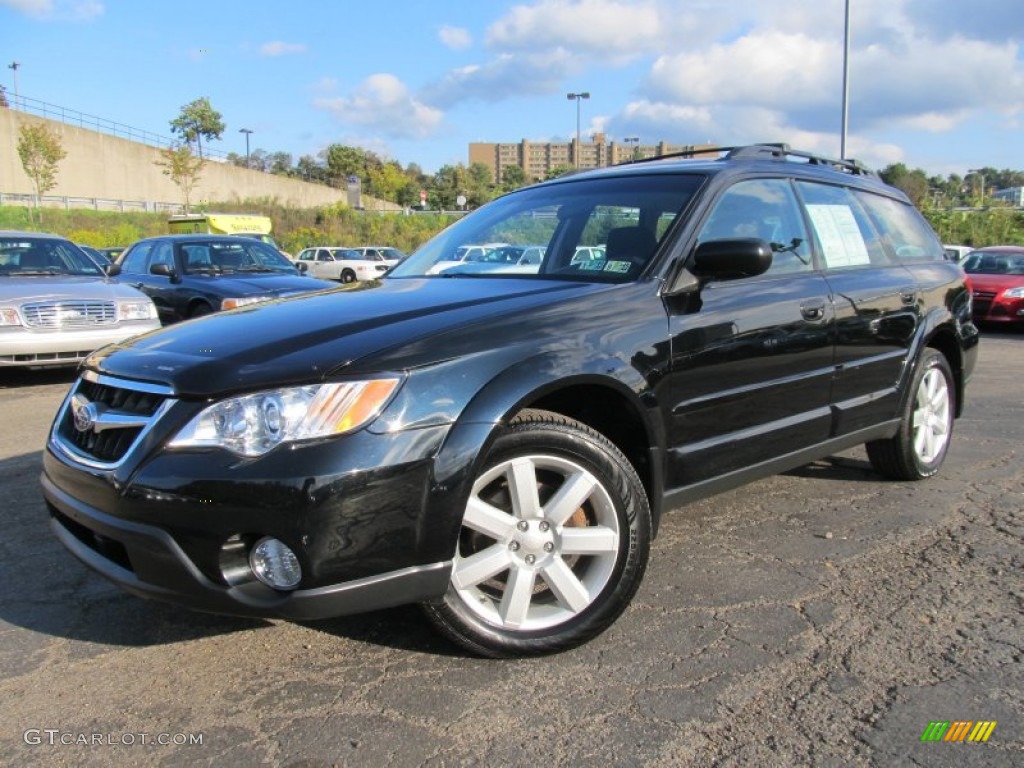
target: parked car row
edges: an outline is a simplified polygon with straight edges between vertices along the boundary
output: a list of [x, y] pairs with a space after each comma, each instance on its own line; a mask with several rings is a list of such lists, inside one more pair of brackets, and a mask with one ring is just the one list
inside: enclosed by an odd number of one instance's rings
[[345, 283], [377, 279], [406, 256], [402, 252], [392, 248], [371, 247], [351, 248], [331, 246], [305, 248], [293, 259], [293, 263], [303, 272], [319, 279], [336, 280]]

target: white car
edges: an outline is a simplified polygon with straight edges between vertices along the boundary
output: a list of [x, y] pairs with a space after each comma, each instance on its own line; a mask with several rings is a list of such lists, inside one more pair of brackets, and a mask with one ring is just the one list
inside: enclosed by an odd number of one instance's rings
[[156, 306], [147, 295], [133, 287], [111, 279], [100, 265], [70, 241], [61, 237], [31, 232], [0, 231], [0, 368], [75, 365], [97, 349], [161, 327]]
[[302, 250], [292, 262], [307, 274], [320, 279], [338, 280], [344, 283], [373, 280], [382, 276], [397, 260], [384, 259], [378, 255], [363, 254], [359, 249], [340, 247], [313, 247]]
[[392, 264], [397, 263], [406, 258], [407, 254], [396, 248], [388, 246], [360, 246], [350, 249], [360, 252], [363, 256], [374, 259], [379, 259]]
[[456, 248], [449, 258], [439, 261], [427, 270], [426, 274], [438, 274], [458, 265], [479, 262], [488, 262], [493, 259], [497, 250], [508, 246], [510, 243], [498, 242], [475, 245], [462, 245]]

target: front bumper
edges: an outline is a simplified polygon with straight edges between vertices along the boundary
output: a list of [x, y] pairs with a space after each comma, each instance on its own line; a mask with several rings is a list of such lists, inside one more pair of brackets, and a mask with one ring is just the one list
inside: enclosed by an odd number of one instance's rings
[[160, 327], [159, 321], [155, 319], [151, 321], [140, 321], [122, 322], [115, 326], [84, 329], [50, 330], [33, 330], [22, 327], [7, 327], [0, 329], [0, 367], [56, 365], [68, 365], [77, 363], [84, 359], [92, 352], [103, 347]]
[[[65, 440], [71, 415], [62, 407], [44, 453], [42, 487], [55, 534], [78, 559], [129, 592], [220, 614], [301, 619], [323, 618], [441, 597], [447, 588], [460, 502], [449, 492], [433, 487], [434, 459], [449, 429], [445, 426], [378, 434], [365, 429], [339, 438], [279, 448], [256, 460], [241, 459], [223, 450], [168, 450], [165, 443], [201, 404], [169, 401], [118, 462], [85, 462]], [[255, 578], [247, 556], [257, 541], [268, 536], [284, 542], [297, 555], [303, 575], [296, 591], [273, 590]]]

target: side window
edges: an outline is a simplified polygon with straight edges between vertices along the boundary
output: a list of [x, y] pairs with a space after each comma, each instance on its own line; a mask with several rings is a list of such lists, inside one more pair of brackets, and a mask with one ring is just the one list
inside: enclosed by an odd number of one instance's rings
[[872, 221], [882, 236], [883, 241], [897, 261], [901, 263], [944, 260], [944, 253], [942, 245], [928, 224], [912, 205], [879, 195], [859, 190], [854, 193], [867, 210]]
[[700, 242], [712, 240], [738, 238], [760, 238], [769, 244], [773, 252], [772, 264], [766, 274], [779, 274], [813, 270], [811, 243], [790, 181], [783, 179], [758, 179], [738, 182], [724, 192], [714, 205], [698, 236]]
[[299, 255], [298, 260], [306, 262], [314, 260], [315, 253], [311, 250], [303, 250]]
[[165, 264], [173, 268], [174, 266], [173, 252], [171, 243], [166, 241], [160, 241], [153, 247], [151, 256], [148, 267], [150, 269], [157, 264]]
[[890, 265], [890, 261], [877, 233], [863, 208], [849, 189], [843, 187], [800, 181], [797, 186], [805, 204], [826, 268], [837, 269]]
[[144, 242], [132, 248], [124, 257], [121, 263], [122, 271], [133, 273], [144, 273], [146, 270], [146, 262], [149, 254], [153, 246], [153, 242]]

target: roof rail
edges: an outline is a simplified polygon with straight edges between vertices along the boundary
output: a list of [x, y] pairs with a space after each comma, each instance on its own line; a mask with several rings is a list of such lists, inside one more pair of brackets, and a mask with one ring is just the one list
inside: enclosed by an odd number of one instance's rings
[[773, 160], [780, 162], [793, 161], [798, 158], [808, 164], [827, 166], [835, 170], [856, 175], [877, 176], [874, 172], [861, 162], [854, 159], [839, 159], [829, 158], [809, 152], [794, 150], [784, 143], [761, 143], [752, 145], [730, 146], [694, 147], [690, 149], [658, 156], [652, 156], [631, 160], [621, 164], [642, 163], [674, 158], [691, 158], [704, 155], [719, 154], [719, 160], [734, 160], [743, 158]]

